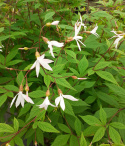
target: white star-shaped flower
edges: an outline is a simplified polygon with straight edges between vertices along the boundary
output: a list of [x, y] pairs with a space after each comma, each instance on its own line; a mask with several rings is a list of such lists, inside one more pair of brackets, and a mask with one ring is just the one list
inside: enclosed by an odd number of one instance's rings
[[60, 102], [60, 105], [63, 111], [65, 110], [65, 107], [64, 98], [74, 101], [78, 101], [79, 100], [70, 95], [64, 95], [61, 93], [60, 92], [60, 96], [55, 99], [55, 103], [57, 107], [58, 106]]
[[19, 104], [23, 105], [21, 106], [24, 107], [24, 102], [25, 100], [30, 103], [33, 104], [34, 104], [34, 103], [31, 98], [22, 93], [22, 91], [19, 91], [19, 92], [13, 99], [10, 105], [10, 109], [13, 104], [17, 96], [16, 105], [16, 109], [19, 105]]
[[99, 36], [96, 32], [98, 28], [97, 23], [95, 27], [92, 31], [89, 32], [91, 33], [97, 37], [99, 37]]
[[54, 54], [53, 53], [53, 47], [51, 46], [62, 47], [64, 46], [64, 43], [60, 43], [56, 41], [47, 41], [48, 47], [50, 48], [50, 52], [53, 58], [55, 58]]
[[75, 25], [75, 37], [74, 35], [73, 40], [76, 40], [79, 50], [81, 51], [81, 48], [79, 42], [83, 45], [85, 46], [85, 44], [84, 44], [79, 40], [83, 38], [82, 36], [77, 36], [81, 28], [81, 24], [78, 28], [76, 23]]
[[125, 33], [120, 32], [122, 31], [118, 31], [119, 33], [119, 35], [116, 31], [112, 30], [114, 31], [110, 31], [112, 32], [116, 35], [109, 39], [115, 38], [114, 37], [118, 38], [114, 41], [115, 48], [117, 49], [119, 41], [123, 38], [124, 38]]
[[83, 22], [82, 22], [82, 18], [80, 14], [80, 20], [81, 22], [78, 22], [77, 20], [77, 24], [79, 24], [84, 27], [84, 28], [86, 32], [86, 28], [87, 28]]
[[40, 66], [41, 64], [45, 69], [53, 71], [52, 70], [52, 69], [48, 64], [53, 62], [55, 62], [49, 59], [44, 59], [45, 55], [44, 53], [41, 57], [39, 53], [40, 52], [36, 52], [36, 55], [37, 59], [34, 63], [30, 69], [32, 69], [36, 67], [36, 76], [38, 77], [39, 76]]
[[52, 107], [56, 107], [52, 104], [51, 104], [48, 98], [48, 95], [43, 102], [42, 104], [38, 105], [40, 109], [41, 108], [44, 108], [46, 111], [48, 107], [48, 105], [54, 106]]

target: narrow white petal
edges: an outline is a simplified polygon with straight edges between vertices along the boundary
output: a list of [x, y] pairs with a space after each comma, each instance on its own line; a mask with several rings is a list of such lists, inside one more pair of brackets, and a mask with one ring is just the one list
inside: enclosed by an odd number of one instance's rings
[[51, 44], [49, 44], [48, 47], [50, 48], [50, 52], [53, 58], [55, 58], [54, 54], [53, 53], [53, 48]]
[[124, 36], [120, 36], [115, 40], [114, 45], [115, 43], [115, 45], [116, 50], [119, 42], [123, 37]]
[[43, 59], [46, 63], [51, 63], [55, 61], [48, 59]]
[[54, 21], [50, 24], [53, 25], [58, 25], [59, 21]]
[[20, 102], [22, 106], [23, 107], [24, 107], [24, 103], [25, 101], [23, 97], [23, 93], [20, 100]]
[[32, 104], [34, 104], [34, 103], [31, 98], [24, 94], [22, 94], [22, 97], [28, 102]]
[[60, 95], [59, 97], [56, 98], [55, 101], [56, 106], [58, 106], [59, 103], [61, 99]]
[[77, 45], [78, 47], [81, 52], [81, 48], [77, 40], [76, 39]]
[[77, 101], [79, 100], [70, 95], [61, 95], [65, 98], [73, 101]]
[[84, 37], [80, 36], [76, 36], [75, 39], [82, 39]]
[[37, 60], [42, 59], [44, 59], [45, 55], [44, 53], [43, 55], [42, 55], [39, 57], [37, 57]]
[[2, 51], [2, 49], [0, 49], [1, 53]]
[[40, 63], [45, 69], [53, 71], [52, 70], [52, 68], [47, 64], [45, 60], [39, 60]]
[[16, 102], [16, 109], [18, 107], [21, 102], [21, 100], [22, 96], [20, 92], [19, 92]]
[[13, 99], [10, 105], [10, 109], [11, 108], [15, 100], [19, 93], [17, 94], [16, 95]]
[[84, 44], [79, 40], [78, 40], [82, 45], [87, 46]]
[[62, 43], [55, 41], [51, 41], [51, 45], [58, 47], [63, 47], [64, 45], [64, 43]]
[[80, 13], [80, 20], [82, 24], [82, 18]]
[[35, 68], [37, 60], [36, 60], [33, 65], [32, 65], [30, 69], [31, 69]]
[[61, 97], [60, 104], [61, 107], [64, 112], [65, 109], [65, 105], [63, 97]]
[[36, 75], [38, 78], [40, 69], [40, 64], [38, 60], [37, 59], [36, 66]]

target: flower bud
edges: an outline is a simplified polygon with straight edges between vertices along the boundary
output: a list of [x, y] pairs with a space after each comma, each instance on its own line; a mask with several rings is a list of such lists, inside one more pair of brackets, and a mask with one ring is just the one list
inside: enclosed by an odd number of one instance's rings
[[70, 76], [74, 79], [77, 79], [77, 76]]
[[28, 47], [24, 47], [24, 50], [28, 50], [29, 48]]
[[37, 141], [35, 141], [34, 146], [37, 146]]
[[68, 42], [67, 43], [73, 40], [73, 37], [68, 37], [66, 41], [64, 42]]
[[60, 90], [58, 87], [58, 93], [59, 95], [62, 94], [61, 88]]
[[46, 37], [42, 37], [43, 41], [46, 43], [49, 41]]
[[26, 84], [25, 89], [25, 91], [29, 91], [29, 87], [28, 84]]
[[123, 34], [123, 38], [125, 39], [125, 34]]
[[117, 31], [118, 34], [122, 34], [124, 32], [120, 31]]
[[23, 85], [21, 84], [19, 88], [19, 91], [23, 91]]
[[5, 146], [12, 146], [8, 143], [7, 142]]
[[35, 54], [36, 58], [39, 57], [40, 57], [40, 55], [38, 51], [36, 51]]
[[88, 31], [85, 31], [85, 33], [90, 34], [92, 32]]
[[49, 23], [46, 23], [47, 28], [48, 27], [52, 26], [51, 25], [50, 21]]
[[46, 92], [46, 96], [47, 98], [50, 94], [49, 88]]

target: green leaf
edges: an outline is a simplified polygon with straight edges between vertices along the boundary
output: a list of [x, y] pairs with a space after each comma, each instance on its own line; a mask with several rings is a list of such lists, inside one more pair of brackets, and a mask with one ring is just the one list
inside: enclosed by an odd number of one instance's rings
[[28, 112], [29, 112], [29, 111], [31, 107], [31, 105], [29, 104], [25, 104], [24, 108], [21, 108], [21, 109], [18, 116], [19, 117]]
[[65, 101], [65, 108], [64, 112], [70, 115], [76, 116], [75, 115], [71, 105], [70, 104], [67, 100], [66, 98]]
[[53, 67], [53, 72], [55, 73], [59, 73], [64, 69], [65, 65], [66, 64], [60, 64]]
[[48, 75], [44, 75], [44, 83], [46, 84], [47, 88], [49, 87], [51, 80], [50, 81], [51, 77]]
[[9, 125], [4, 123], [0, 123], [0, 132], [3, 132], [14, 133], [15, 130], [10, 126]]
[[42, 131], [38, 128], [36, 130], [36, 135], [38, 142], [42, 144], [43, 146], [44, 144], [44, 136]]
[[58, 78], [57, 80], [56, 78], [56, 83], [63, 86], [73, 90], [76, 90], [63, 78]]
[[107, 121], [107, 116], [105, 111], [101, 108], [100, 109], [100, 118], [101, 122], [105, 125]]
[[76, 136], [72, 135], [71, 134], [70, 141], [70, 146], [79, 146], [78, 139]]
[[80, 142], [80, 146], [87, 146], [87, 143], [83, 134], [83, 131], [81, 134]]
[[69, 66], [69, 68], [74, 74], [75, 75], [79, 77], [81, 75], [77, 72], [78, 71], [73, 68], [70, 68]]
[[48, 14], [45, 15], [45, 20], [44, 21], [48, 20], [48, 19], [52, 18], [52, 16], [56, 13], [54, 11], [50, 11], [46, 13]]
[[106, 84], [115, 94], [124, 98], [125, 98], [125, 89], [119, 86], [112, 84], [106, 83]]
[[123, 51], [115, 49], [111, 49], [114, 51], [120, 54], [125, 55], [125, 53]]
[[100, 62], [95, 66], [94, 70], [97, 70], [102, 69], [110, 65], [112, 63], [108, 62], [104, 61], [105, 62]]
[[87, 116], [79, 116], [88, 124], [94, 126], [101, 126], [102, 124], [96, 117], [89, 115], [85, 115]]
[[14, 139], [15, 143], [19, 146], [24, 146], [23, 141], [19, 136], [16, 136]]
[[106, 71], [96, 71], [97, 75], [106, 80], [113, 83], [118, 85], [118, 84], [112, 74]]
[[63, 145], [67, 144], [67, 142], [70, 136], [70, 134], [65, 134], [67, 135], [61, 135], [57, 136], [51, 146], [65, 146]]
[[0, 84], [2, 84], [10, 81], [13, 80], [12, 78], [8, 77], [4, 77], [0, 78]]
[[3, 104], [7, 99], [7, 96], [8, 95], [4, 94], [0, 96], [0, 108]]
[[109, 126], [109, 135], [112, 140], [115, 144], [120, 144], [121, 140], [121, 138], [119, 134], [113, 127]]
[[113, 122], [109, 124], [111, 125], [111, 126], [118, 129], [125, 129], [125, 125], [119, 122]]
[[15, 57], [18, 52], [18, 49], [14, 50], [16, 49], [13, 50], [7, 55], [6, 59], [6, 63], [7, 63]]
[[10, 91], [14, 91], [18, 92], [19, 90], [19, 88], [13, 85], [5, 85], [4, 88]]
[[96, 93], [98, 97], [99, 98], [110, 105], [112, 105], [114, 107], [119, 107], [119, 105], [117, 101], [116, 102], [116, 98], [115, 100], [112, 96], [102, 92], [98, 92]]
[[66, 52], [67, 54], [75, 59], [76, 59], [76, 53], [74, 53], [74, 52], [70, 50], [66, 50]]
[[19, 128], [19, 124], [18, 120], [14, 117], [14, 126], [15, 132], [17, 132]]
[[70, 129], [65, 125], [60, 123], [58, 123], [58, 126], [60, 130], [66, 133], [71, 133]]
[[74, 124], [75, 126], [75, 130], [77, 134], [77, 136], [80, 136], [81, 134], [81, 123], [79, 119], [77, 117]]
[[31, 110], [29, 118], [26, 120], [28, 121], [36, 116], [40, 116], [38, 115], [44, 116], [46, 112], [47, 111], [43, 110], [41, 111], [40, 107], [39, 109], [38, 106], [34, 106]]
[[4, 32], [4, 27], [1, 27], [0, 30], [0, 34], [3, 30]]
[[17, 64], [21, 62], [23, 62], [23, 60], [15, 60], [11, 61], [7, 63], [6, 62], [6, 66], [11, 66]]
[[59, 131], [53, 127], [50, 123], [44, 122], [38, 122], [38, 126], [42, 131], [47, 132], [59, 133]]
[[88, 61], [85, 56], [84, 56], [80, 61], [78, 65], [78, 68], [81, 75], [83, 75], [85, 71], [88, 67]]
[[[24, 75], [22, 71], [20, 71], [18, 75], [16, 80], [19, 86], [22, 84], [22, 80], [24, 79]], [[24, 85], [24, 80], [23, 83]]]
[[37, 90], [29, 93], [29, 97], [36, 98], [38, 98], [46, 96], [46, 92], [45, 92], [41, 90]]
[[96, 132], [94, 136], [92, 141], [93, 143], [99, 141], [101, 138], [102, 140], [103, 135], [104, 136], [106, 128], [104, 127], [100, 127]]

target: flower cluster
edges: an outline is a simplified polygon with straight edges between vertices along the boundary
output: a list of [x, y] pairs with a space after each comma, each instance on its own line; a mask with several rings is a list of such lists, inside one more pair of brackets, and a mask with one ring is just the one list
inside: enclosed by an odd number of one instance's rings
[[112, 32], [116, 35], [111, 38], [111, 39], [115, 37], [116, 39], [114, 42], [115, 48], [117, 49], [119, 41], [123, 38], [125, 38], [125, 33], [124, 33], [121, 31], [116, 31], [112, 30], [111, 32]]
[[[47, 90], [46, 94], [46, 98], [44, 100], [42, 104], [38, 105], [40, 109], [41, 108], [44, 108], [46, 111], [49, 105], [53, 107], [57, 107], [59, 104], [62, 109], [64, 112], [65, 108], [64, 98], [67, 99], [74, 101], [78, 101], [79, 100], [70, 95], [63, 95], [62, 91], [59, 88], [58, 90], [59, 98], [58, 96], [55, 100], [55, 105], [51, 104], [48, 97], [50, 94], [49, 90]], [[97, 38], [99, 36], [96, 32], [96, 31], [98, 28], [97, 23], [95, 27], [92, 31], [86, 31], [86, 27], [87, 28], [83, 22], [82, 23], [82, 18], [80, 14], [80, 23], [78, 20], [75, 24], [75, 33], [74, 37], [69, 37], [67, 41], [67, 42], [75, 40], [77, 44], [80, 51], [81, 51], [80, 42], [83, 46], [87, 46], [83, 43], [82, 43], [81, 39], [83, 39], [83, 37], [78, 35], [82, 26], [83, 26], [86, 33], [94, 34]], [[38, 78], [40, 70], [40, 66], [42, 66], [42, 68], [44, 68], [50, 71], [53, 71], [50, 65], [48, 64], [54, 62], [54, 61], [49, 59], [45, 59], [45, 54], [40, 55], [40, 54], [37, 50], [35, 53], [36, 60], [33, 64], [30, 69], [31, 70], [35, 68], [36, 68], [36, 75]], [[17, 107], [21, 104], [23, 108], [25, 100], [30, 103], [33, 104], [35, 104], [34, 103], [30, 97], [28, 95], [29, 88], [27, 82], [26, 84], [26, 89], [25, 87], [26, 92], [26, 96], [24, 93], [23, 95], [23, 87], [24, 86], [20, 85], [19, 92], [13, 99], [10, 105], [11, 108], [13, 104], [15, 100], [16, 100], [16, 104], [15, 102], [16, 107]], [[52, 41], [48, 40], [47, 38], [42, 36], [44, 42], [48, 44], [48, 48], [50, 49], [50, 53], [53, 58], [55, 58], [53, 51], [53, 46], [60, 47], [64, 47], [64, 43], [61, 43], [54, 40]], [[58, 26], [59, 21], [55, 21], [51, 23], [48, 23], [44, 26], [50, 27], [48, 26], [55, 25], [57, 28]], [[73, 79], [84, 80], [88, 78], [79, 78], [75, 76], [72, 76]], [[31, 48], [25, 47], [24, 48], [20, 48], [18, 49], [24, 50], [28, 50]], [[4, 47], [3, 46], [1, 47], [0, 45], [0, 48]], [[17, 101], [16, 99], [17, 98]]]

